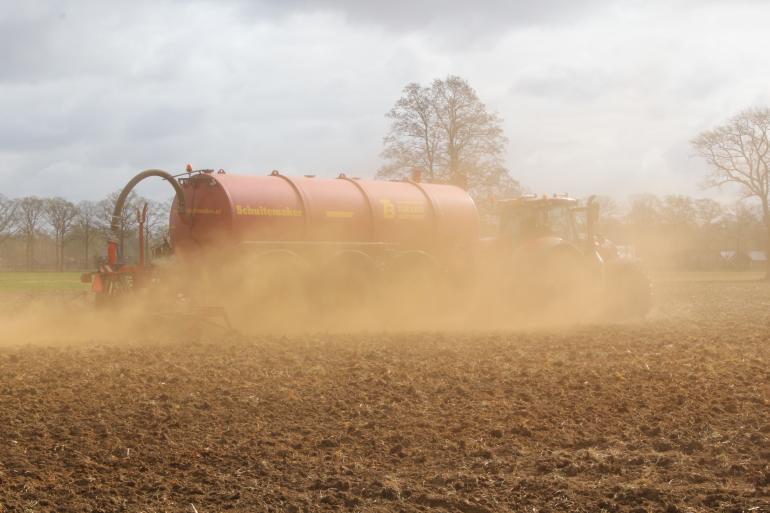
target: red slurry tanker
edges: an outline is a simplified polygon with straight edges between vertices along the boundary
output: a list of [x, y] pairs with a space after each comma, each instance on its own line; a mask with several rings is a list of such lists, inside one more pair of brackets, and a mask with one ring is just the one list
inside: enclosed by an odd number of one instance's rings
[[418, 250], [442, 253], [461, 246], [467, 246], [478, 239], [478, 217], [474, 203], [465, 191], [454, 186], [419, 183], [411, 181], [398, 182], [357, 180], [341, 175], [335, 179], [305, 177], [293, 178], [274, 172], [267, 176], [234, 175], [221, 171], [192, 174], [179, 180], [180, 192], [175, 200], [170, 226], [171, 244], [181, 257], [205, 248], [219, 246], [232, 247], [257, 245], [294, 251], [298, 255], [324, 247], [360, 250], [374, 257], [377, 249], [390, 249], [396, 252]]

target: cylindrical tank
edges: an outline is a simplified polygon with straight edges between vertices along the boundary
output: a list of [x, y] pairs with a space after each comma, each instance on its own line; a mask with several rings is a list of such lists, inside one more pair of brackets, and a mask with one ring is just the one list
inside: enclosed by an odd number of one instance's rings
[[287, 177], [276, 172], [266, 176], [228, 174], [220, 171], [216, 173], [200, 173], [180, 180], [186, 201], [187, 219], [182, 220], [174, 203], [170, 221], [171, 242], [176, 251], [184, 255], [204, 249], [251, 243], [321, 244], [326, 243], [366, 244], [379, 243], [410, 249], [438, 251], [471, 244], [479, 238], [479, 217], [473, 201], [466, 191], [456, 186], [397, 181], [375, 181], [351, 179], [341, 175], [335, 179]]

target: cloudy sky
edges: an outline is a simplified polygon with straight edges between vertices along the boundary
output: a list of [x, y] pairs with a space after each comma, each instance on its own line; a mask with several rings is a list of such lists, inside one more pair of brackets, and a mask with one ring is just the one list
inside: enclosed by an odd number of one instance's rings
[[[406, 83], [454, 74], [467, 78], [487, 105], [502, 116], [509, 143], [506, 162], [513, 176], [534, 192], [604, 193], [621, 196], [641, 192], [707, 195], [700, 187], [706, 170], [687, 144], [692, 136], [750, 105], [770, 105], [770, 60], [767, 56], [770, 2], [698, 0], [552, 0], [444, 1], [391, 0], [137, 1], [129, 2], [4, 0], [0, 6], [0, 192], [7, 196], [60, 194], [73, 199], [96, 199], [122, 186], [136, 172], [151, 167], [180, 171], [188, 161], [198, 168], [223, 168], [232, 172], [265, 173], [272, 169], [331, 176], [341, 171], [368, 178], [382, 163], [379, 157], [388, 112]], [[159, 198], [168, 193], [161, 184], [143, 185], [142, 193]]]

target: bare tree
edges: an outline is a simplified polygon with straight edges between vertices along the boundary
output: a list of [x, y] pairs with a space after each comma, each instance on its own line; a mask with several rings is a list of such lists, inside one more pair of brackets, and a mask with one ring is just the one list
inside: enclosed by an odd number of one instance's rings
[[[765, 252], [770, 257], [770, 108], [750, 108], [739, 113], [720, 126], [700, 133], [691, 142], [696, 151], [705, 159], [711, 169], [711, 173], [708, 179], [709, 185], [718, 187], [729, 184], [735, 184], [739, 186], [744, 198], [756, 198], [760, 203], [765, 231]], [[767, 265], [765, 279], [770, 281], [770, 258]]]
[[28, 271], [34, 270], [35, 264], [34, 249], [35, 239], [41, 224], [43, 215], [45, 208], [45, 201], [35, 196], [29, 196], [18, 200], [19, 223], [21, 232], [24, 236], [26, 245], [25, 264]]
[[660, 222], [661, 216], [661, 204], [660, 200], [657, 196], [650, 194], [640, 194], [629, 197], [630, 206], [626, 216], [626, 222], [633, 227], [638, 228], [653, 228]]
[[77, 214], [75, 223], [80, 232], [83, 245], [83, 255], [82, 264], [83, 268], [88, 268], [90, 265], [89, 259], [91, 244], [95, 237], [98, 229], [99, 209], [96, 203], [89, 201], [82, 201], [77, 206]]
[[722, 235], [726, 232], [726, 213], [724, 207], [718, 202], [712, 199], [703, 198], [694, 200], [693, 204], [695, 209], [695, 222], [698, 229], [698, 239], [700, 248], [707, 250], [713, 250], [718, 251], [723, 249], [724, 239]]
[[390, 132], [384, 138], [385, 149], [381, 155], [390, 161], [379, 173], [391, 177], [396, 176], [413, 167], [424, 169], [426, 181], [433, 182], [437, 180], [437, 175], [442, 164], [439, 151], [442, 138], [438, 125], [434, 103], [433, 91], [416, 83], [410, 83], [403, 89], [403, 95], [387, 115], [392, 121]]
[[486, 167], [499, 165], [501, 156], [507, 143], [501, 127], [502, 119], [495, 113], [488, 112], [486, 107], [479, 99], [475, 91], [465, 80], [455, 76], [450, 76], [445, 80], [434, 80], [432, 87], [435, 98], [434, 104], [439, 126], [443, 133], [443, 140], [450, 181], [461, 181], [474, 175]]
[[764, 232], [764, 223], [762, 219], [761, 207], [755, 204], [748, 204], [742, 201], [738, 201], [732, 207], [729, 212], [728, 225], [728, 231], [735, 244], [735, 249], [737, 253], [745, 253], [752, 249], [750, 242], [758, 240], [756, 236], [759, 231]]
[[[118, 241], [120, 255], [124, 256], [125, 242], [125, 237], [135, 231], [137, 223], [136, 210], [145, 202], [135, 192], [131, 192], [124, 203], [119, 225]], [[99, 224], [100, 230], [105, 238], [109, 238], [113, 236], [110, 232], [110, 228], [113, 212], [121, 191], [116, 191], [103, 200], [98, 203], [99, 217]]]
[[63, 272], [64, 264], [64, 245], [65, 239], [71, 228], [78, 213], [77, 209], [74, 204], [60, 197], [56, 197], [45, 200], [45, 216], [50, 226], [53, 230], [56, 250], [56, 269]]
[[435, 79], [429, 88], [413, 83], [406, 86], [401, 97], [387, 115], [391, 120], [391, 128], [384, 140], [385, 147], [382, 156], [389, 161], [377, 174], [382, 178], [402, 178], [410, 168], [418, 167], [424, 170], [428, 181], [442, 183], [453, 183], [463, 185], [478, 199], [483, 200], [491, 196], [516, 194], [520, 187], [501, 163], [507, 141], [501, 128], [502, 120], [496, 113], [489, 112], [468, 82], [458, 76], [449, 76], [445, 80]]
[[707, 227], [719, 222], [723, 218], [725, 214], [723, 206], [718, 202], [712, 199], [703, 198], [694, 200], [694, 205], [696, 212], [695, 217], [699, 226], [703, 227]]
[[693, 200], [687, 196], [677, 195], [669, 195], [664, 197], [660, 206], [660, 214], [662, 223], [670, 228], [685, 229], [691, 228], [697, 224], [697, 212]]
[[159, 243], [167, 238], [172, 200], [160, 201], [147, 200], [148, 207], [147, 218], [145, 224], [145, 241], [148, 248], [154, 243]]
[[0, 195], [0, 245], [15, 234], [17, 223], [17, 202]]

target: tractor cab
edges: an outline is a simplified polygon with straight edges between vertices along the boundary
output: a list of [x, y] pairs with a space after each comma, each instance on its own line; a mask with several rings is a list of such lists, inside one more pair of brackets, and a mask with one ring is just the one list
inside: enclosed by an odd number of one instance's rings
[[598, 206], [591, 197], [584, 205], [573, 198], [562, 195], [542, 196], [529, 195], [500, 202], [500, 211], [499, 238], [514, 245], [545, 238], [556, 238], [580, 248], [589, 248], [595, 241], [594, 229], [598, 216]]

